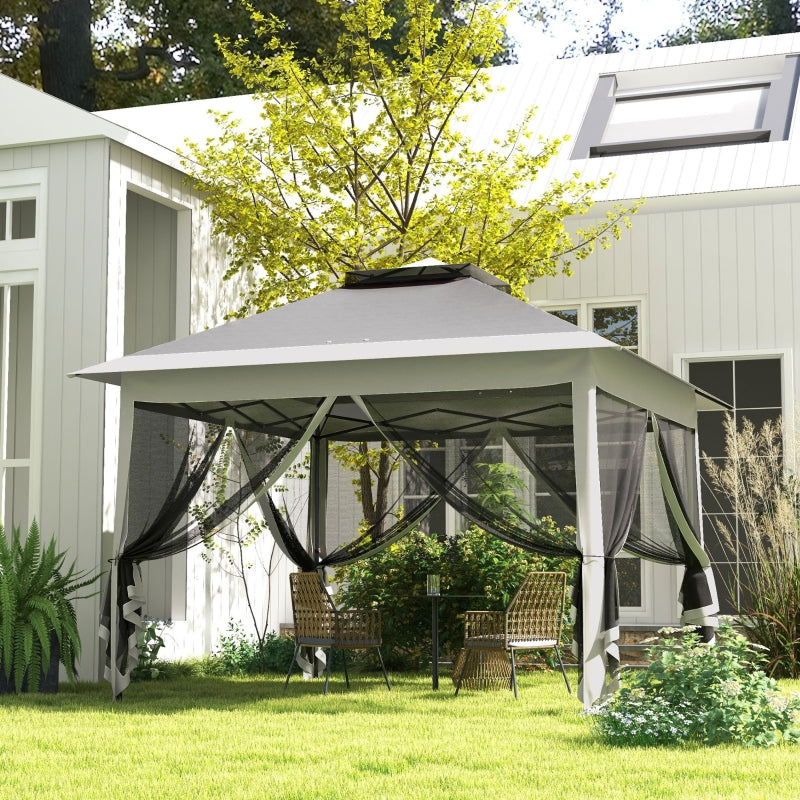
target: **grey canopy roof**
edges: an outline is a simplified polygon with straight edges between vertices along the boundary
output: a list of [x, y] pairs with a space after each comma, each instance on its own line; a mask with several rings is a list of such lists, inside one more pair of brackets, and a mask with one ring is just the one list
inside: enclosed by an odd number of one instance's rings
[[[507, 284], [470, 264], [411, 267], [351, 273], [341, 288], [79, 371], [73, 375], [124, 386], [133, 400], [172, 407], [172, 413], [278, 432], [303, 424], [315, 411], [322, 396], [340, 396], [321, 434], [357, 438], [368, 435], [361, 412], [347, 399], [354, 395], [397, 395], [398, 415], [416, 413], [415, 430], [422, 434], [455, 424], [452, 403], [461, 403], [455, 414], [485, 413], [489, 396], [506, 411], [504, 419], [531, 407], [532, 395], [540, 397], [533, 405], [548, 416], [548, 425], [569, 422], [570, 384], [579, 373], [616, 395], [693, 427], [697, 396], [692, 386], [613, 343], [509, 295]], [[452, 399], [447, 414], [433, 413], [443, 392]], [[429, 413], [426, 421], [408, 405], [422, 402]], [[496, 420], [499, 409], [488, 415]]]

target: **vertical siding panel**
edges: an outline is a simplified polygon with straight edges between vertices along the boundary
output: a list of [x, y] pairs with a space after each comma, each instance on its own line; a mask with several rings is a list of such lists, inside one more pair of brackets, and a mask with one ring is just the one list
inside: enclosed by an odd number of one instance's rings
[[631, 229], [623, 229], [620, 240], [613, 242], [607, 252], [612, 263], [613, 276], [612, 293], [619, 295], [628, 295], [632, 293], [633, 258], [632, 254], [633, 238]]
[[649, 255], [648, 263], [649, 277], [649, 333], [648, 340], [651, 360], [663, 367], [669, 368], [668, 359], [669, 352], [666, 347], [668, 326], [667, 317], [667, 292], [666, 217], [662, 214], [648, 216], [648, 238], [647, 247]]
[[760, 206], [754, 210], [754, 240], [755, 310], [756, 344], [757, 348], [770, 348], [776, 346], [775, 295], [776, 290], [775, 275], [775, 256], [773, 242], [773, 206]]
[[683, 277], [683, 303], [678, 308], [682, 306], [684, 319], [684, 340], [681, 351], [695, 351], [701, 348], [702, 342], [703, 318], [704, 312], [701, 288], [702, 252], [700, 216], [697, 212], [687, 212], [682, 215], [683, 246], [683, 262], [680, 267]]
[[[51, 161], [48, 172], [48, 214], [45, 313], [44, 348], [44, 373], [46, 382], [65, 373], [63, 358], [62, 340], [65, 316], [64, 296], [66, 289], [66, 257], [68, 240], [66, 213], [70, 200], [68, 190], [69, 181], [66, 146], [54, 144], [51, 148]], [[67, 446], [63, 440], [62, 395], [64, 387], [61, 379], [48, 386], [44, 396], [43, 442], [53, 445], [53, 453], [42, 453], [42, 496], [41, 521], [45, 532], [65, 523], [60, 514], [59, 475]]]
[[797, 204], [773, 206], [770, 248], [770, 256], [772, 260], [774, 276], [770, 313], [774, 316], [776, 345], [780, 347], [793, 347], [795, 331], [793, 308], [795, 294], [798, 288], [797, 266], [800, 265], [796, 248], [798, 243], [795, 238], [793, 224], [798, 223], [797, 216], [800, 209]]
[[615, 295], [615, 256], [619, 255], [612, 248], [604, 249], [598, 246], [595, 251], [596, 259], [596, 268], [595, 272], [597, 280], [594, 294], [599, 297], [609, 297]]
[[646, 295], [650, 293], [649, 274], [649, 268], [650, 252], [648, 246], [651, 215], [641, 211], [632, 217], [632, 227], [626, 235], [631, 239], [631, 293], [635, 295]]
[[[667, 324], [665, 332], [667, 351], [661, 358], [668, 362], [668, 353], [684, 351], [686, 338], [685, 323], [685, 312], [682, 311], [685, 298], [685, 277], [684, 273], [685, 249], [683, 226], [683, 215], [679, 213], [670, 213], [665, 215], [666, 284], [665, 300], [667, 311]], [[675, 309], [681, 310], [676, 314]]]
[[[63, 210], [66, 225], [65, 239], [64, 277], [61, 296], [57, 299], [63, 304], [60, 329], [56, 332], [60, 335], [62, 359], [59, 368], [62, 375], [66, 373], [70, 357], [80, 357], [81, 330], [78, 310], [82, 308], [83, 290], [82, 281], [83, 265], [86, 254], [84, 248], [84, 226], [92, 222], [87, 213], [83, 195], [86, 182], [86, 160], [85, 144], [64, 145], [62, 152], [67, 161], [67, 175], [69, 199]], [[63, 386], [60, 420], [62, 445], [59, 486], [59, 516], [64, 536], [76, 537], [68, 545], [71, 551], [77, 547], [78, 509], [76, 501], [80, 490], [76, 456], [80, 451], [80, 426], [74, 424], [74, 415], [79, 401], [77, 384], [72, 381], [70, 386]]]
[[753, 225], [754, 211], [752, 207], [736, 209], [735, 229], [737, 236], [737, 250], [739, 258], [737, 266], [736, 279], [738, 291], [738, 312], [740, 337], [738, 347], [745, 349], [757, 347], [757, 327], [755, 298], [757, 293], [757, 278], [755, 268], [755, 238]]
[[[85, 187], [82, 202], [87, 219], [83, 232], [82, 291], [80, 357], [81, 365], [97, 363], [103, 359], [105, 348], [104, 335], [108, 230], [107, 226], [108, 142], [94, 139], [86, 145], [86, 156], [84, 165]], [[105, 565], [102, 560], [102, 518], [104, 395], [103, 387], [86, 381], [69, 380], [78, 384], [81, 429], [79, 451], [79, 469], [81, 483], [78, 527], [81, 563], [103, 569]], [[96, 632], [100, 597], [84, 601], [88, 612], [81, 615], [80, 629], [84, 652], [83, 663], [96, 664], [100, 655]]]
[[737, 213], [735, 209], [722, 209], [719, 213], [719, 222], [716, 245], [719, 251], [720, 279], [719, 305], [720, 309], [719, 325], [720, 329], [720, 348], [724, 351], [737, 349], [739, 345], [739, 331], [738, 320], [739, 316], [738, 297], [739, 292], [738, 273], [739, 249], [736, 234]]
[[702, 311], [702, 339], [697, 351], [719, 351], [721, 347], [720, 327], [722, 294], [721, 289], [719, 254], [719, 213], [715, 210], [702, 210], [700, 214], [699, 224], [702, 233], [699, 270], [699, 283]]

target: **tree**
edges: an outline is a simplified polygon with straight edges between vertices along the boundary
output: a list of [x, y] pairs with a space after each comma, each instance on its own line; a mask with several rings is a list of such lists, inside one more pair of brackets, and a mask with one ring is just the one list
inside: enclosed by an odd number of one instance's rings
[[682, 28], [665, 34], [656, 41], [659, 46], [667, 46], [755, 37], [793, 32], [800, 29], [800, 2], [796, 0], [692, 0], [688, 5], [688, 24]]
[[500, 2], [475, 0], [454, 5], [462, 25], [448, 24], [436, 17], [430, 0], [409, 0], [407, 27], [395, 48], [402, 61], [389, 59], [376, 47], [388, 37], [395, 21], [381, 0], [355, 0], [340, 13], [344, 30], [333, 58], [305, 60], [278, 39], [279, 21], [254, 11], [257, 36], [276, 48], [276, 55], [256, 59], [248, 42], [220, 40], [231, 73], [253, 91], [263, 110], [264, 127], [247, 131], [225, 113], [216, 116], [220, 134], [208, 142], [189, 145], [186, 162], [213, 213], [215, 232], [230, 241], [228, 278], [244, 273], [251, 281], [235, 314], [241, 316], [314, 294], [338, 285], [349, 270], [393, 267], [431, 256], [450, 263], [470, 261], [505, 279], [520, 298], [526, 285], [540, 276], [570, 272], [572, 260], [585, 258], [597, 243], [607, 247], [629, 222], [630, 209], [615, 207], [600, 221], [570, 232], [566, 223], [590, 210], [593, 192], [606, 186], [609, 178], [589, 183], [577, 175], [547, 184], [534, 199], [518, 200], [557, 150], [562, 140], [531, 142], [531, 112], [489, 148], [476, 149], [462, 129], [467, 103], [482, 100], [489, 89], [488, 66], [501, 49], [505, 20]]
[[622, 9], [622, 0], [601, 0], [603, 15], [599, 23], [593, 27], [582, 43], [577, 40], [568, 46], [565, 51], [564, 56], [604, 54], [613, 53], [636, 48], [638, 44], [638, 39], [628, 32], [614, 33], [612, 29], [616, 18]]
[[[225, 69], [214, 40], [218, 33], [231, 37], [245, 35], [250, 28], [250, 12], [240, 0], [185, 0], [180, 3], [163, 0], [11, 0], [0, 13], [0, 69], [8, 75], [88, 110], [103, 108], [219, 96], [244, 91]], [[308, 55], [333, 47], [339, 32], [335, 26], [335, 2], [323, 6], [312, 0], [255, 0], [256, 7], [269, 8], [286, 22], [283, 35]]]
[[[0, 71], [88, 110], [224, 96], [244, 92], [244, 85], [226, 70], [224, 60], [216, 45], [216, 36], [234, 40], [247, 37], [251, 30], [251, 3], [240, 0], [43, 0], [6, 0], [0, 13]], [[310, 58], [321, 52], [331, 55], [342, 32], [340, 14], [346, 0], [332, 0], [324, 4], [311, 0], [252, 0], [252, 8], [275, 16], [285, 23], [277, 35], [284, 43], [293, 42], [300, 57]], [[390, 52], [392, 42], [397, 41], [406, 23], [403, 0], [392, 0], [397, 18], [389, 39], [381, 44], [385, 53]], [[437, 0], [437, 14], [452, 22], [456, 21], [450, 0]], [[262, 49], [253, 50], [254, 58], [267, 55], [262, 41]], [[510, 51], [506, 47], [501, 58], [510, 59]]]
[[[590, 210], [592, 193], [609, 182], [583, 182], [578, 175], [548, 184], [533, 200], [518, 200], [562, 143], [542, 140], [531, 150], [530, 111], [490, 148], [476, 149], [462, 129], [468, 102], [479, 102], [489, 90], [487, 68], [503, 47], [504, 18], [500, 1], [478, 0], [455, 4], [454, 11], [463, 24], [449, 24], [435, 16], [432, 0], [408, 0], [408, 20], [392, 60], [380, 50], [396, 23], [383, 0], [355, 0], [341, 12], [342, 34], [333, 57], [308, 60], [278, 40], [279, 20], [254, 12], [257, 35], [277, 50], [275, 55], [256, 59], [248, 42], [220, 40], [222, 51], [233, 74], [251, 90], [262, 109], [263, 127], [248, 131], [227, 114], [216, 114], [219, 133], [212, 141], [189, 145], [186, 163], [211, 210], [215, 232], [229, 241], [229, 268], [226, 277], [247, 276], [248, 286], [231, 316], [244, 316], [312, 295], [340, 284], [350, 270], [395, 267], [431, 256], [448, 263], [472, 262], [507, 281], [518, 298], [536, 277], [570, 271], [571, 260], [585, 258], [596, 244], [608, 246], [629, 222], [630, 209], [614, 207], [603, 220], [570, 232], [566, 222]], [[354, 471], [366, 525], [384, 525], [387, 486], [396, 462], [387, 447], [374, 450], [343, 445], [334, 452], [340, 463]]]
[[562, 57], [620, 52], [624, 50], [635, 49], [638, 45], [638, 39], [628, 32], [621, 30], [617, 33], [615, 24], [622, 9], [623, 0], [599, 0], [593, 6], [600, 11], [603, 16], [596, 20], [586, 14], [586, 8], [576, 9], [575, 4], [564, 0], [522, 0], [520, 7], [520, 14], [534, 25], [551, 30], [559, 20], [570, 22], [578, 35], [576, 39], [565, 48]]

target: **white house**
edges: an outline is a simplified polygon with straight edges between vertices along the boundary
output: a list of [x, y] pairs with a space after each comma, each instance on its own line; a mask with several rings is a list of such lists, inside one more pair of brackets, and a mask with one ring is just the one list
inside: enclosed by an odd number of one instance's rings
[[[495, 83], [503, 87], [469, 115], [469, 132], [478, 143], [500, 133], [530, 105], [538, 106], [534, 128], [546, 138], [571, 136], [541, 178], [616, 175], [592, 213], [603, 214], [610, 204], [646, 200], [620, 241], [577, 265], [574, 276], [543, 279], [530, 287], [530, 300], [566, 319], [607, 336], [716, 395], [756, 421], [784, 413], [791, 420], [800, 338], [794, 319], [800, 291], [800, 238], [791, 231], [800, 217], [800, 136], [796, 105], [800, 34], [501, 67], [495, 70]], [[221, 283], [225, 248], [210, 235], [209, 218], [174, 152], [187, 137], [202, 141], [209, 129], [208, 107], [232, 109], [245, 118], [254, 111], [248, 97], [88, 114], [0, 76], [0, 94], [13, 114], [0, 130], [0, 319], [2, 323], [1, 505], [3, 523], [26, 526], [34, 515], [84, 569], [99, 566], [108, 559], [115, 508], [118, 397], [114, 389], [66, 377], [68, 372], [219, 323], [235, 302], [236, 286]], [[230, 618], [244, 617], [237, 586], [194, 552], [149, 566], [148, 614], [173, 620], [171, 656], [210, 650]], [[676, 620], [677, 570], [629, 559], [623, 566], [623, 622], [651, 625]], [[95, 637], [99, 599], [80, 601], [79, 619], [84, 648], [81, 676], [96, 677], [99, 655]], [[715, 458], [722, 455], [718, 412], [703, 412], [699, 428], [701, 447]], [[723, 559], [708, 520], [720, 507], [706, 494], [706, 543], [721, 579], [737, 565]], [[282, 566], [268, 608], [274, 628], [289, 619]]]

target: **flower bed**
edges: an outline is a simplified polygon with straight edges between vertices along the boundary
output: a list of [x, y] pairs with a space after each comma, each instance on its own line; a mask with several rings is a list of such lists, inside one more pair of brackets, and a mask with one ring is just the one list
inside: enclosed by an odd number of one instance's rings
[[765, 674], [759, 665], [763, 659], [758, 648], [723, 620], [714, 643], [703, 643], [693, 625], [680, 629], [664, 628], [649, 649], [650, 664], [647, 668], [627, 673], [623, 687], [615, 695], [596, 704], [592, 711], [598, 731], [606, 741], [632, 745], [655, 745], [699, 741], [711, 745], [727, 742], [735, 742], [764, 747], [786, 742], [800, 742], [800, 694], [780, 694], [776, 682]]

